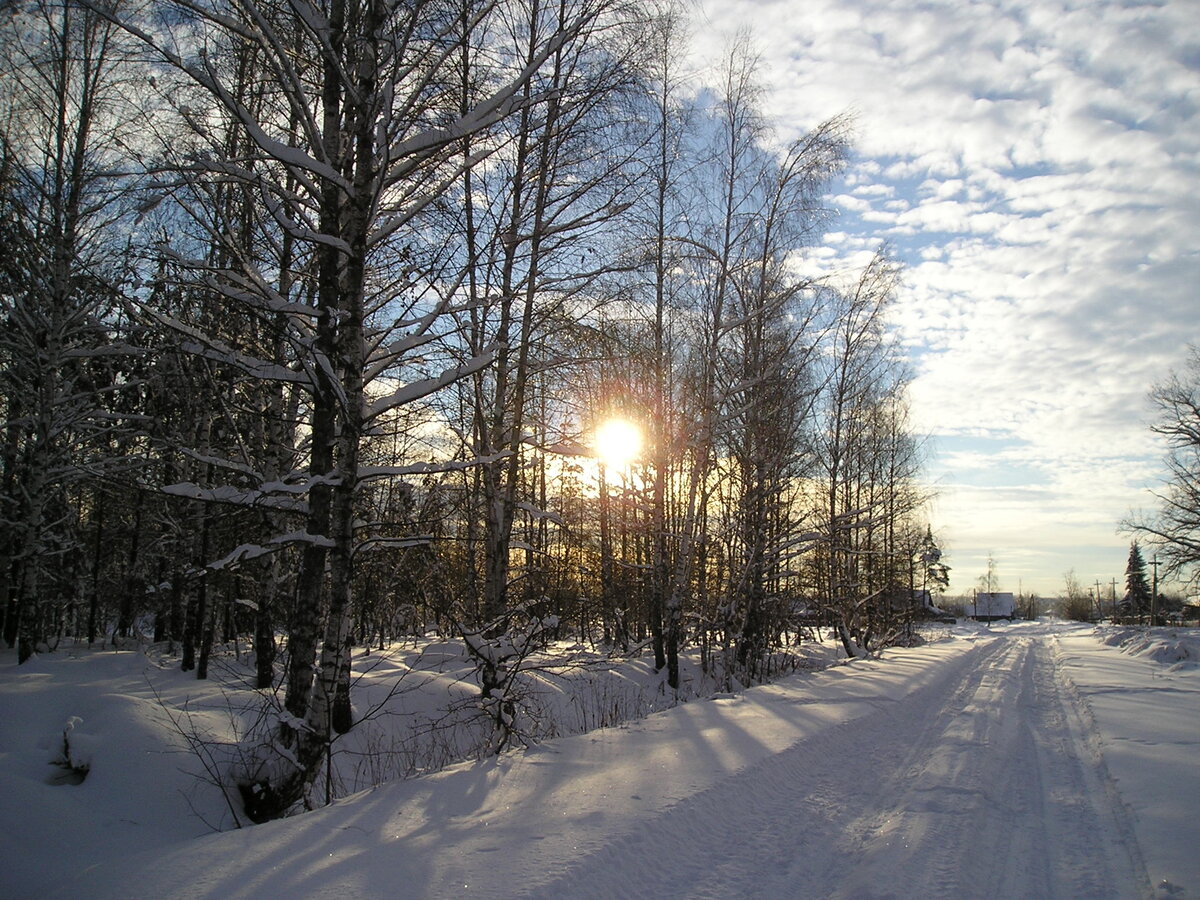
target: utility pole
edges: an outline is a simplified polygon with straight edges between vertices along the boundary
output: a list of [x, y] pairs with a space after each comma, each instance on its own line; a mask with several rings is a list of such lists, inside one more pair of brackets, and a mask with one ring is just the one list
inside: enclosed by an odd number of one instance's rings
[[1111, 582], [1111, 596], [1112, 606], [1114, 613], [1114, 618], [1117, 605], [1116, 598], [1116, 591], [1117, 581], [1114, 577]]
[[[1098, 578], [1095, 582], [1095, 596], [1098, 614], [1103, 618], [1101, 584]], [[1116, 611], [1114, 606], [1113, 614], [1113, 618], [1116, 619]]]
[[1152, 628], [1156, 624], [1157, 601], [1157, 571], [1159, 563], [1156, 552], [1150, 563], [1152, 570], [1151, 614], [1150, 623]]

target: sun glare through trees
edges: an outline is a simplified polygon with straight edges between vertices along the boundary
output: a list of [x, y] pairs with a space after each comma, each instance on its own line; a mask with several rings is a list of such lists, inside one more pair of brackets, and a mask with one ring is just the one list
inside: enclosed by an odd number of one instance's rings
[[477, 712], [495, 753], [528, 731], [535, 713], [515, 686], [531, 653], [553, 653], [564, 638], [622, 653], [649, 651], [671, 690], [681, 690], [679, 656], [697, 649], [724, 691], [770, 679], [819, 617], [858, 656], [905, 636], [917, 553], [928, 530], [919, 445], [907, 423], [907, 374], [886, 318], [900, 275], [885, 252], [838, 277], [820, 278], [825, 196], [851, 161], [849, 118], [810, 122], [783, 147], [760, 109], [752, 46], [735, 40], [701, 91], [687, 87], [682, 14], [637, 1], [294, 3], [283, 0], [161, 0], [154, 4], [27, 0], [0, 16], [0, 225], [0, 365], [0, 635], [23, 663], [65, 640], [164, 643], [202, 681], [211, 661], [252, 643], [256, 690], [278, 690], [283, 709], [263, 698], [272, 766], [246, 773], [247, 819], [259, 822], [337, 798], [329, 764], [336, 741], [357, 727], [352, 650], [431, 634], [459, 642], [478, 676]]
[[638, 425], [628, 420], [620, 418], [610, 418], [602, 423], [596, 430], [595, 447], [598, 458], [607, 465], [614, 468], [619, 468], [628, 464], [638, 457], [643, 445], [642, 432]]

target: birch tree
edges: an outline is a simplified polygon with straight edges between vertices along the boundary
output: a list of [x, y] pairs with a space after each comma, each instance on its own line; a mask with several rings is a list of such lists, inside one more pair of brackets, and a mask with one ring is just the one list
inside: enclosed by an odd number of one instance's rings
[[830, 120], [792, 144], [777, 164], [770, 165], [761, 180], [755, 224], [737, 265], [735, 315], [727, 330], [732, 341], [734, 363], [727, 373], [728, 419], [733, 426], [728, 446], [736, 474], [736, 543], [738, 556], [729, 608], [737, 635], [739, 669], [753, 677], [759, 675], [767, 649], [768, 601], [778, 604], [780, 596], [769, 597], [769, 587], [802, 523], [790, 501], [789, 486], [806, 471], [808, 438], [816, 396], [812, 362], [820, 341], [816, 292], [810, 282], [794, 274], [790, 264], [822, 217], [819, 193], [844, 162], [846, 147], [844, 120]]
[[[471, 143], [462, 142], [463, 278], [469, 302], [461, 318], [471, 356], [493, 346], [495, 359], [477, 371], [471, 382], [471, 447], [481, 464], [482, 621], [498, 619], [509, 606], [510, 554], [514, 522], [524, 498], [521, 491], [526, 433], [537, 426], [531, 417], [538, 373], [567, 362], [548, 337], [568, 320], [584, 318], [614, 260], [610, 252], [612, 222], [628, 205], [632, 135], [622, 105], [635, 80], [633, 26], [639, 19], [632, 5], [530, 1], [516, 5], [505, 34], [528, 67], [549, 35], [566, 30], [577, 38], [553, 50], [542, 72], [524, 83], [524, 102], [486, 172], [470, 161]], [[464, 97], [471, 97], [473, 79], [464, 80]], [[542, 106], [531, 102], [541, 94], [549, 99]]]
[[[361, 443], [380, 416], [423, 399], [490, 361], [488, 348], [441, 371], [426, 369], [420, 351], [439, 336], [460, 297], [454, 283], [446, 284], [425, 225], [463, 170], [496, 148], [484, 140], [469, 161], [460, 156], [463, 141], [555, 101], [531, 87], [540, 73], [593, 23], [599, 10], [588, 8], [539, 28], [514, 54], [503, 44], [488, 49], [509, 61], [503, 78], [464, 108], [449, 95], [461, 8], [436, 0], [406, 4], [381, 0], [331, 0], [324, 2], [160, 3], [154, 21], [108, 12], [156, 54], [164, 71], [185, 82], [201, 107], [179, 107], [179, 115], [206, 148], [173, 166], [161, 185], [164, 198], [192, 210], [213, 184], [236, 183], [253, 194], [260, 217], [260, 237], [273, 251], [258, 258], [220, 233], [228, 257], [196, 259], [177, 252], [177, 260], [206, 290], [281, 329], [293, 362], [286, 365], [177, 322], [159, 321], [188, 335], [196, 351], [252, 378], [282, 381], [301, 389], [308, 436], [306, 470], [238, 492], [194, 490], [196, 498], [269, 504], [282, 497], [304, 516], [301, 532], [271, 540], [302, 544], [296, 612], [290, 629], [283, 740], [295, 746], [299, 769], [264, 777], [272, 799], [259, 809], [284, 809], [302, 794], [307, 802], [332, 736], [353, 724], [348, 689], [356, 492], [365, 477], [401, 477], [406, 467], [363, 468]], [[268, 88], [252, 102], [236, 90], [220, 60], [247, 52]], [[508, 5], [484, 1], [463, 14], [472, 31], [505, 19]], [[226, 153], [212, 137], [213, 122], [231, 122], [240, 137]]]
[[823, 499], [824, 573], [821, 591], [848, 655], [861, 655], [870, 641], [868, 605], [872, 597], [862, 578], [861, 556], [856, 552], [857, 532], [868, 526], [875, 511], [862, 504], [873, 409], [887, 390], [891, 364], [884, 341], [883, 313], [895, 290], [898, 272], [881, 252], [864, 268], [849, 289], [835, 293], [832, 298], [837, 304], [833, 311], [821, 413], [822, 422], [817, 442], [817, 456], [821, 469]]
[[755, 103], [754, 62], [744, 41], [729, 51], [722, 70], [722, 88], [713, 117], [716, 123], [710, 156], [687, 208], [700, 217], [698, 222], [678, 239], [688, 250], [684, 256], [696, 289], [696, 315], [686, 383], [692, 400], [683, 415], [692, 424], [685, 456], [686, 483], [681, 500], [679, 539], [666, 612], [673, 631], [690, 589], [693, 575], [705, 576], [705, 522], [715, 449], [723, 428], [718, 368], [734, 285], [732, 280], [739, 250], [752, 224], [749, 209], [753, 162], [764, 126]]
[[121, 145], [121, 115], [125, 110], [121, 68], [127, 53], [117, 29], [96, 13], [51, 0], [11, 5], [3, 11], [3, 75], [7, 88], [0, 114], [4, 253], [0, 303], [0, 393], [5, 397], [3, 467], [0, 602], [6, 611], [5, 638], [19, 643], [19, 660], [26, 661], [46, 636], [45, 607], [74, 598], [76, 584], [61, 579], [64, 565], [78, 550], [79, 508], [73, 493], [85, 476], [98, 473], [114, 422], [113, 399], [117, 386], [111, 328], [114, 312], [131, 277], [122, 252], [120, 223], [129, 211], [125, 182], [116, 176]]
[[698, 286], [698, 331], [692, 351], [692, 435], [681, 516], [681, 537], [668, 604], [668, 622], [676, 622], [694, 573], [707, 578], [706, 561], [697, 553], [711, 538], [700, 525], [709, 513], [711, 491], [719, 484], [724, 508], [721, 602], [714, 613], [724, 640], [727, 678], [738, 667], [753, 671], [763, 657], [768, 583], [777, 582], [795, 528], [792, 484], [801, 470], [806, 444], [803, 434], [815, 398], [805, 370], [821, 339], [812, 285], [796, 273], [794, 263], [822, 217], [818, 194], [843, 163], [846, 147], [846, 121], [825, 122], [775, 155], [767, 146], [771, 133], [760, 111], [755, 58], [744, 39], [732, 47], [722, 68], [722, 91], [710, 114], [711, 154], [691, 175], [690, 231], [674, 240], [685, 249], [693, 285]]
[[672, 548], [668, 533], [671, 474], [679, 469], [678, 430], [672, 399], [675, 356], [673, 321], [678, 289], [672, 274], [678, 266], [681, 248], [677, 240], [683, 232], [683, 210], [678, 196], [685, 173], [686, 107], [683, 96], [683, 76], [677, 50], [686, 40], [681, 9], [672, 6], [660, 11], [650, 35], [651, 55], [646, 68], [653, 93], [649, 119], [653, 124], [652, 141], [648, 146], [647, 169], [650, 190], [646, 192], [648, 260], [652, 296], [650, 365], [648, 376], [650, 386], [649, 449], [651, 528], [651, 571], [648, 609], [657, 668], [667, 667], [669, 686], [679, 687], [679, 652], [682, 635], [682, 595], [671, 590]]

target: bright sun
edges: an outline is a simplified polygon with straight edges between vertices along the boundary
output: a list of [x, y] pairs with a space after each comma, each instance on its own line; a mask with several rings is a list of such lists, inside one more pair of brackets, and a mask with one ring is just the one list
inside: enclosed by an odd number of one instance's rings
[[612, 418], [602, 423], [596, 430], [596, 451], [598, 456], [606, 465], [616, 468], [626, 465], [639, 455], [643, 441], [641, 431], [638, 426], [627, 420], [619, 418]]

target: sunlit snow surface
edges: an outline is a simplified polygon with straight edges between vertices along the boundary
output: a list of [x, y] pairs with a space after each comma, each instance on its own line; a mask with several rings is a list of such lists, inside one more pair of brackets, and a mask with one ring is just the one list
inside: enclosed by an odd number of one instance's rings
[[[776, 684], [678, 706], [626, 725], [553, 740], [526, 750], [361, 792], [315, 814], [213, 835], [200, 819], [230, 822], [219, 793], [190, 774], [202, 768], [171, 731], [164, 710], [187, 708], [219, 734], [221, 709], [207, 686], [135, 652], [58, 652], [17, 667], [11, 653], [0, 656], [0, 892], [4, 898], [461, 897], [847, 897], [1200, 897], [1200, 631], [1177, 629], [1143, 631], [1044, 622], [947, 629], [922, 648], [888, 650], [882, 658], [792, 675]], [[91, 765], [81, 784], [56, 784], [66, 724], [78, 763]], [[623, 677], [649, 686], [655, 677], [642, 662]]]

